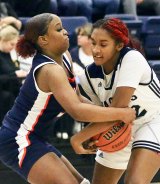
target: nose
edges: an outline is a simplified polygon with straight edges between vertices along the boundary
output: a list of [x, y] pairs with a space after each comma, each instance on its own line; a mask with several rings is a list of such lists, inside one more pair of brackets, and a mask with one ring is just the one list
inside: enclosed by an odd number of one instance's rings
[[97, 46], [92, 46], [92, 52], [95, 54], [100, 53], [100, 48]]
[[69, 35], [66, 29], [64, 29], [63, 34], [68, 36]]

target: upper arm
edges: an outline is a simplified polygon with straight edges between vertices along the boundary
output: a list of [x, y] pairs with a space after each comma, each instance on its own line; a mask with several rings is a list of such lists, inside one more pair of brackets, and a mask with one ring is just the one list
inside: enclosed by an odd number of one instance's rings
[[69, 82], [66, 74], [62, 67], [58, 66], [60, 65], [54, 65], [52, 64], [47, 66], [47, 65], [43, 67], [41, 73], [43, 73], [43, 78], [38, 79], [47, 81], [47, 86], [48, 90], [52, 92], [54, 96], [59, 103], [65, 110], [67, 112], [72, 115], [72, 111], [73, 113], [75, 108], [76, 110], [76, 105], [81, 102], [80, 101], [76, 93], [71, 86]]
[[116, 107], [127, 107], [129, 104], [133, 94], [134, 94], [134, 92], [137, 88], [140, 82], [141, 83], [148, 83], [150, 80], [151, 74], [151, 70], [147, 62], [143, 56], [137, 51], [129, 51], [124, 57], [122, 61], [120, 70], [118, 76], [118, 78], [116, 86], [116, 90], [112, 101], [111, 106]]
[[135, 90], [135, 88], [129, 87], [118, 87], [116, 90], [114, 95], [113, 98], [111, 105], [113, 107], [128, 107], [129, 104], [133, 94]]
[[140, 52], [136, 51], [132, 50], [134, 51], [129, 51], [124, 57], [122, 60], [121, 66], [120, 69], [118, 76], [117, 88], [118, 87], [124, 87], [126, 86], [136, 88], [138, 87], [139, 83], [146, 83], [150, 82], [151, 78], [151, 70], [146, 60], [142, 54]]

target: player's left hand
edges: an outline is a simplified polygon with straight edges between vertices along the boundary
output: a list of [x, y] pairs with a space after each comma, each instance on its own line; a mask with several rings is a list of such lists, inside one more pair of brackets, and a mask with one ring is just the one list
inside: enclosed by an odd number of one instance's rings
[[96, 152], [97, 147], [96, 149], [93, 142], [93, 141], [88, 143], [87, 144], [85, 140], [85, 145], [84, 147], [84, 143], [81, 143], [74, 139], [74, 136], [72, 136], [70, 140], [72, 146], [74, 150], [77, 154], [95, 154]]
[[96, 152], [97, 148], [96, 144], [98, 141], [99, 140], [94, 140], [90, 139], [86, 141], [82, 143], [82, 144], [84, 148], [84, 149], [95, 150]]

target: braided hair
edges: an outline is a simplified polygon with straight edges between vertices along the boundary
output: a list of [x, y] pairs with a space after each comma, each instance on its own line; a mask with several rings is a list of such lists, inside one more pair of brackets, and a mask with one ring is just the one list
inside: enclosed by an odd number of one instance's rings
[[97, 21], [93, 24], [93, 30], [97, 28], [101, 28], [109, 32], [115, 41], [119, 43], [120, 42], [124, 43], [124, 47], [127, 46], [134, 48], [141, 52], [143, 55], [144, 53], [144, 52], [142, 48], [141, 43], [138, 39], [136, 39], [130, 35], [129, 31], [126, 24], [124, 22], [117, 18], [111, 18], [107, 19], [101, 19]]

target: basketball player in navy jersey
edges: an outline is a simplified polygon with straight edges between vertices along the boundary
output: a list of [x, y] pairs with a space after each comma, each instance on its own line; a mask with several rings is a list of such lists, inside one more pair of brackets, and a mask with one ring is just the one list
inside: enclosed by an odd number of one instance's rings
[[[80, 78], [80, 82], [84, 90], [92, 102], [97, 105], [111, 107], [131, 107], [135, 109], [137, 118], [133, 121], [132, 132], [132, 138], [128, 146], [123, 149], [113, 153], [108, 153], [98, 150], [96, 157], [96, 162], [93, 179], [93, 184], [116, 184], [126, 169], [125, 183], [130, 184], [149, 184], [160, 167], [160, 84], [155, 73], [149, 65], [144, 57], [140, 52], [136, 50], [133, 40], [129, 38], [128, 30], [125, 24], [118, 19], [111, 18], [113, 19], [105, 19], [97, 21], [93, 26], [93, 31], [91, 35], [93, 56], [95, 62], [87, 67], [84, 74]], [[98, 133], [105, 131], [110, 123], [93, 123], [71, 138], [71, 142], [76, 152], [78, 152], [82, 145], [82, 143]]]
[[[53, 14], [44, 13], [36, 16], [30, 19], [26, 25], [24, 35], [19, 40], [17, 44], [17, 51], [19, 55], [25, 58], [34, 55], [32, 67], [11, 110], [7, 114], [3, 120], [3, 124], [0, 130], [0, 160], [32, 184], [89, 184], [89, 181], [81, 176], [64, 156], [53, 146], [47, 143], [46, 139], [51, 120], [52, 120], [60, 113], [66, 111], [76, 120], [86, 122], [90, 121], [97, 122], [102, 122], [116, 120], [121, 120], [127, 123], [131, 123], [135, 118], [135, 111], [130, 108], [106, 108], [84, 103], [83, 102], [86, 99], [80, 96], [78, 97], [76, 93], [76, 85], [74, 76], [72, 72], [72, 65], [69, 53], [67, 51], [69, 44], [68, 33], [63, 27], [60, 18]], [[93, 152], [85, 149], [85, 153], [91, 153]]]

